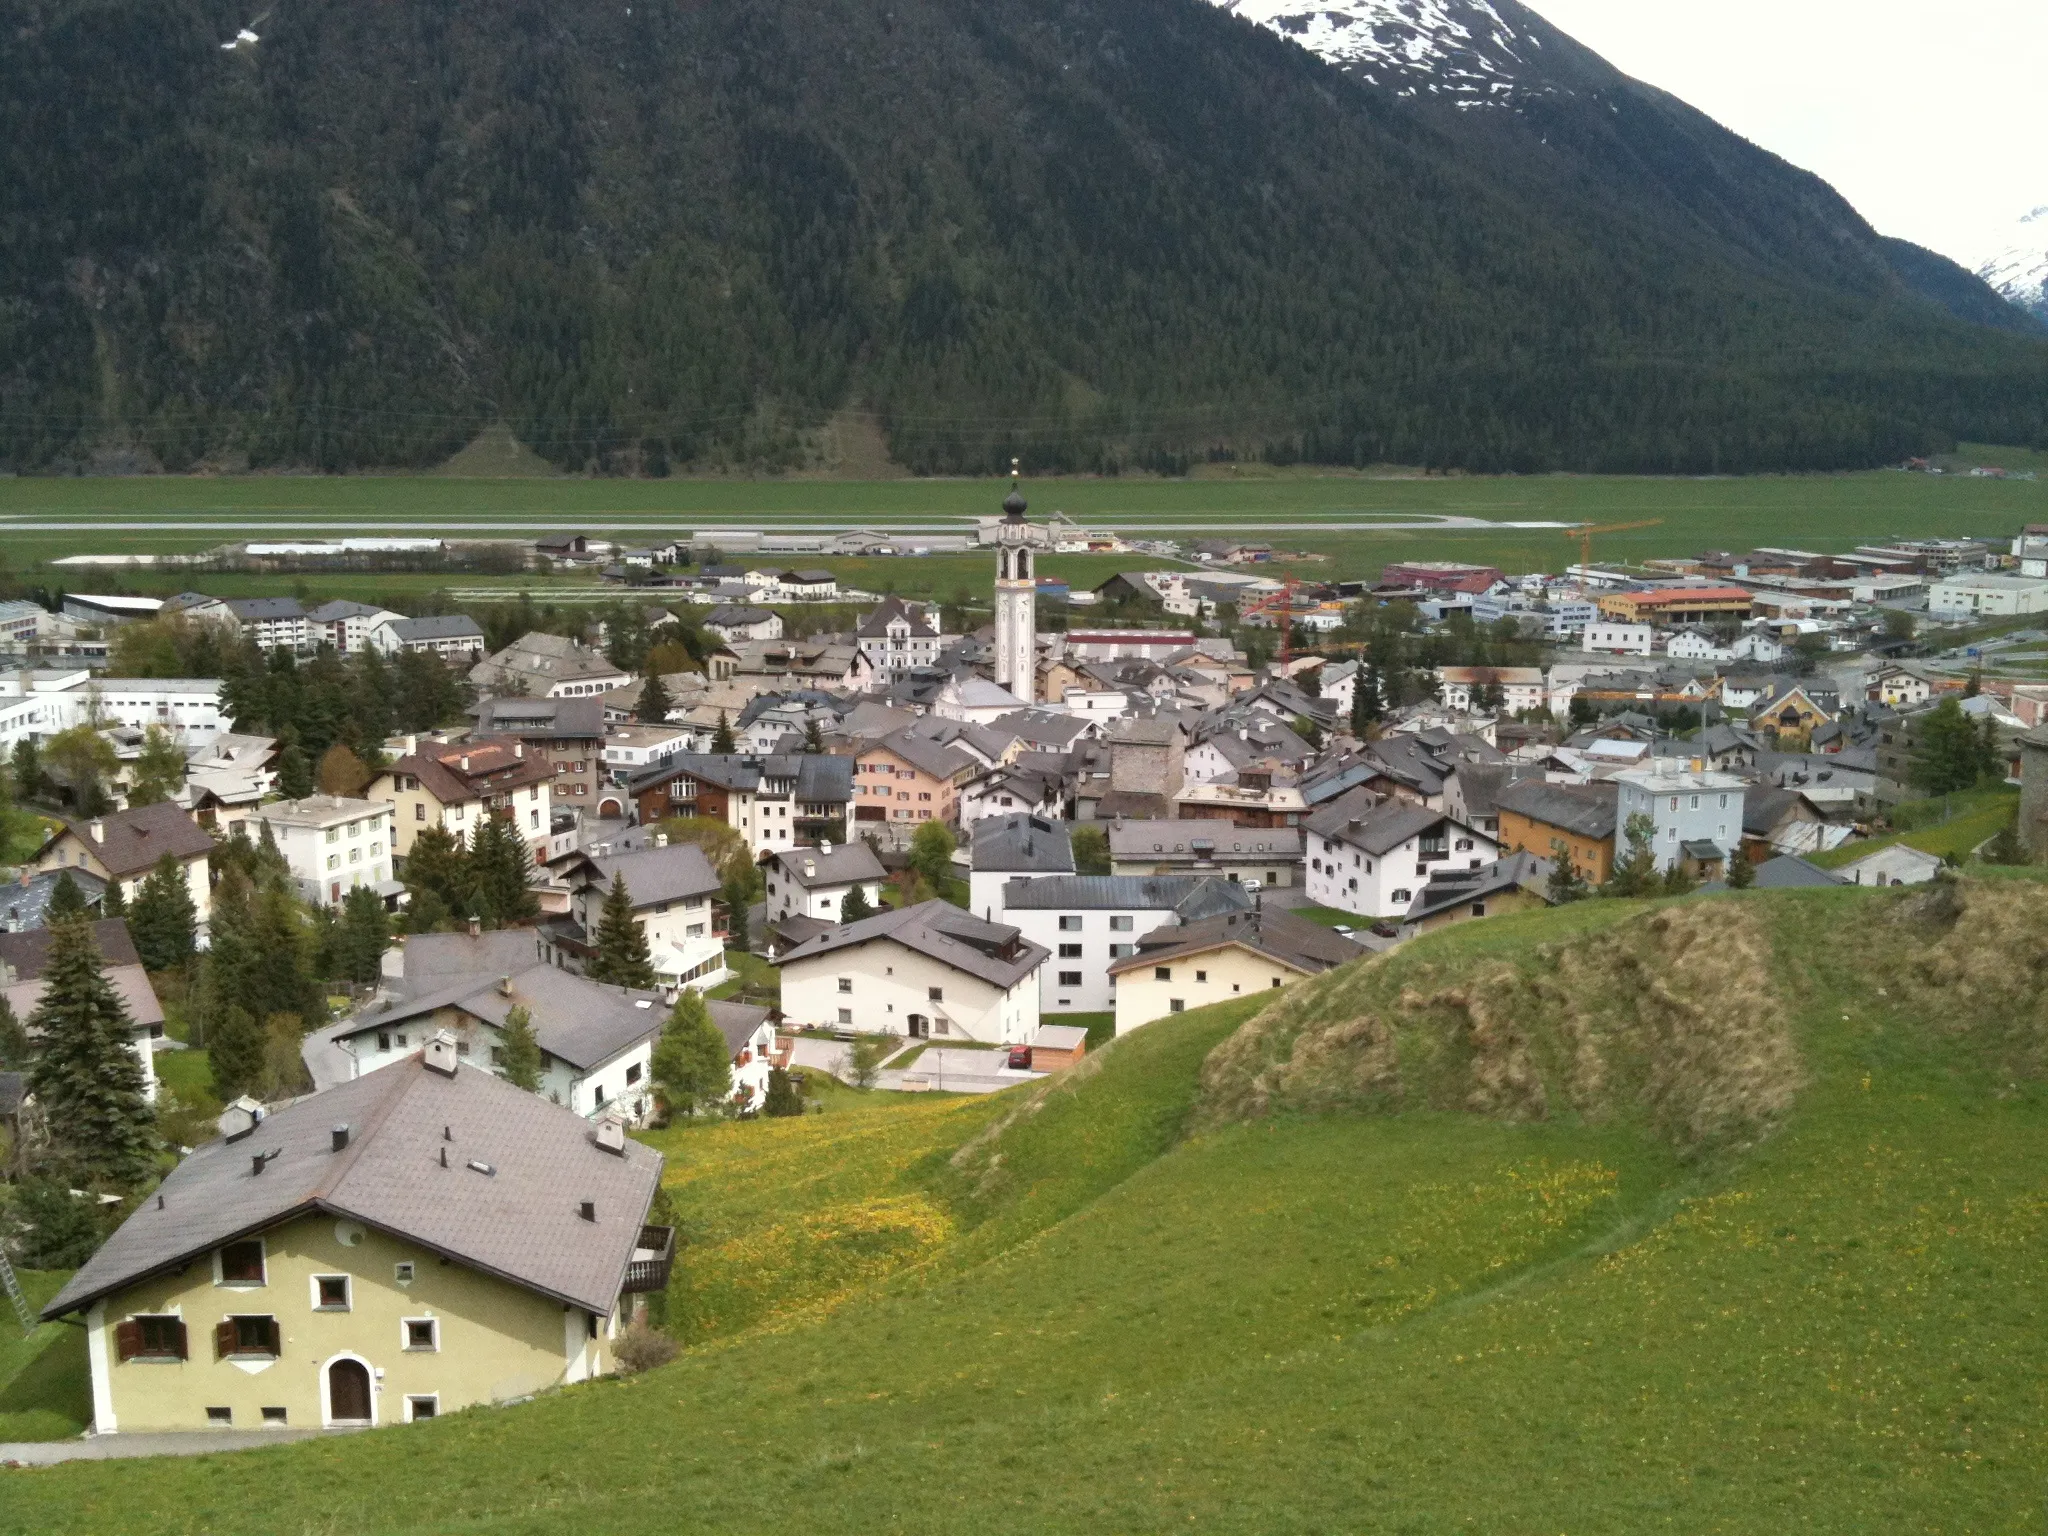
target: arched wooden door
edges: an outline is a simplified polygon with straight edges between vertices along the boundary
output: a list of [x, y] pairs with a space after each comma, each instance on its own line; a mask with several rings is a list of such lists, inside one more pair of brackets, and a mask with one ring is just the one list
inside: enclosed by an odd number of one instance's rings
[[358, 1360], [341, 1359], [333, 1362], [328, 1368], [329, 1417], [333, 1423], [370, 1423], [372, 1416], [371, 1381], [367, 1368]]

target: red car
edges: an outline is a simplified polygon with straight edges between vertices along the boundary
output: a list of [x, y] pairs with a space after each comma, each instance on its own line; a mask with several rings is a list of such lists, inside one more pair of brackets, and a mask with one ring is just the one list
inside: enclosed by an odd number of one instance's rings
[[1032, 1065], [1032, 1048], [1026, 1044], [1009, 1047], [1007, 1058], [1007, 1067], [1012, 1070], [1029, 1070]]

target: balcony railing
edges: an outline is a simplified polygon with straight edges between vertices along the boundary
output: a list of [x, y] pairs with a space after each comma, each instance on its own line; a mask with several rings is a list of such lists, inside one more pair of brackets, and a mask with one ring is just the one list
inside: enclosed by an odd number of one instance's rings
[[664, 1291], [668, 1285], [674, 1261], [675, 1231], [674, 1227], [649, 1225], [642, 1228], [627, 1270], [622, 1290], [628, 1294]]

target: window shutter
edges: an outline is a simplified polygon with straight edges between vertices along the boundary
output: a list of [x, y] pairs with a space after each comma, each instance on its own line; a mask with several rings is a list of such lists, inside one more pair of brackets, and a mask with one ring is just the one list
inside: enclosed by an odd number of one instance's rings
[[116, 1348], [119, 1361], [126, 1362], [142, 1352], [142, 1327], [140, 1322], [132, 1319], [118, 1323], [116, 1330]]
[[233, 1354], [236, 1348], [236, 1328], [233, 1320], [225, 1320], [216, 1324], [214, 1330], [214, 1346], [217, 1359], [224, 1359]]
[[190, 1358], [187, 1326], [182, 1319], [173, 1319], [170, 1324], [175, 1355], [180, 1360], [186, 1360]]
[[281, 1330], [276, 1317], [271, 1317], [266, 1320], [267, 1344], [270, 1352], [274, 1357], [281, 1356]]

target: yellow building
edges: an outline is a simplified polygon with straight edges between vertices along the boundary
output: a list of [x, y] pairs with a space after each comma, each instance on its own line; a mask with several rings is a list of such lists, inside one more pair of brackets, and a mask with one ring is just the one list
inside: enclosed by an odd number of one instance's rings
[[1254, 910], [1157, 927], [1141, 940], [1136, 953], [1108, 967], [1115, 986], [1116, 1031], [1119, 1036], [1155, 1020], [1246, 995], [1272, 991], [1365, 955], [1365, 949], [1332, 931], [1280, 909]]
[[413, 1421], [477, 1404], [506, 1401], [609, 1372], [622, 1309], [634, 1293], [665, 1286], [674, 1234], [645, 1224], [663, 1160], [610, 1121], [595, 1123], [457, 1060], [453, 1037], [438, 1036], [416, 1057], [266, 1116], [245, 1100], [223, 1115], [224, 1137], [192, 1152], [43, 1310], [46, 1319], [83, 1314], [97, 1432], [346, 1427]]

